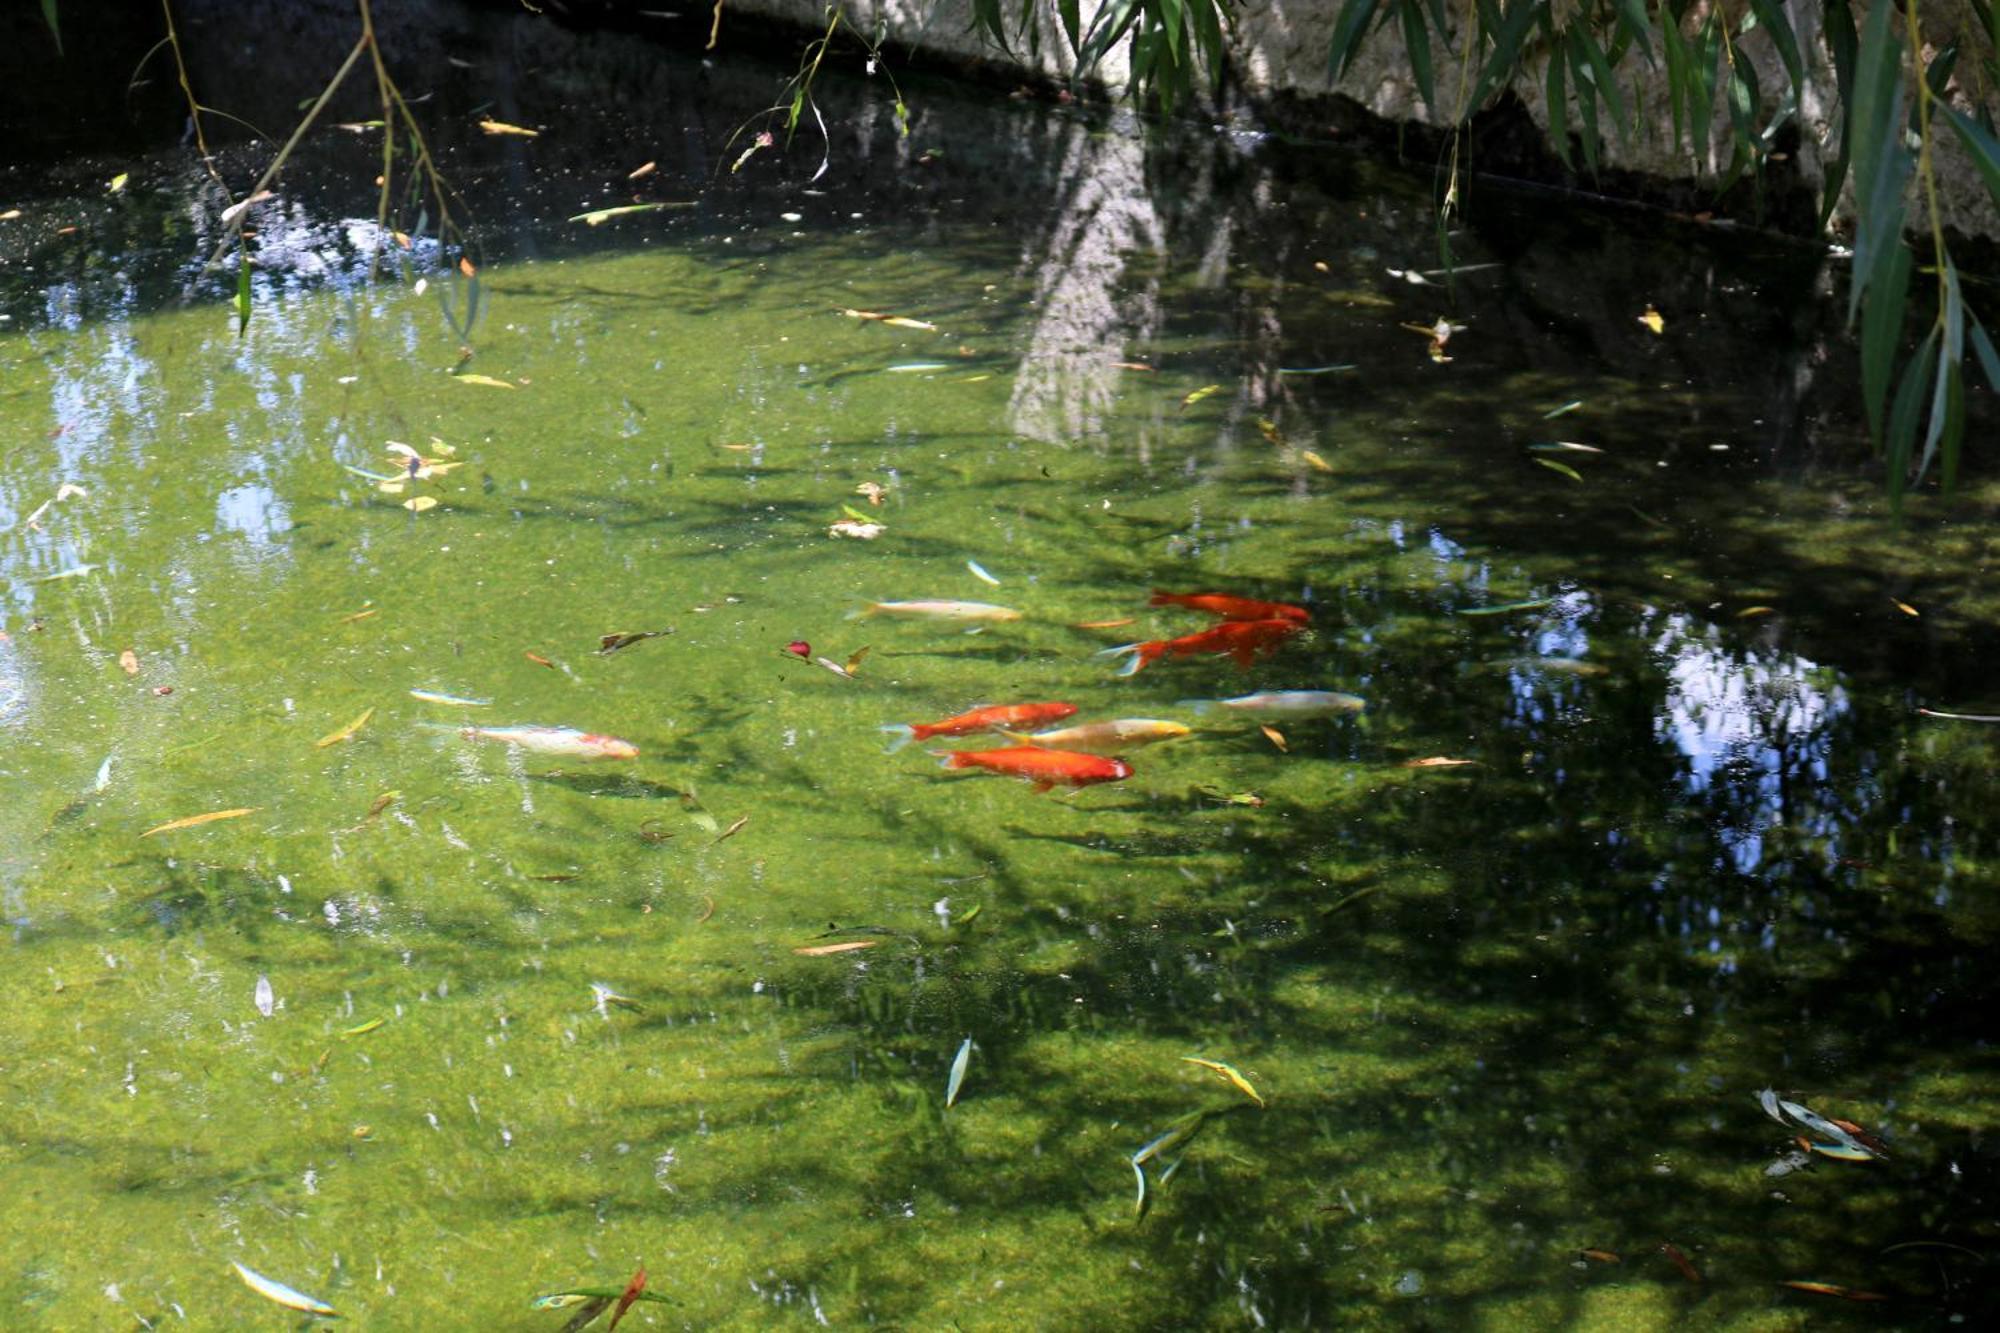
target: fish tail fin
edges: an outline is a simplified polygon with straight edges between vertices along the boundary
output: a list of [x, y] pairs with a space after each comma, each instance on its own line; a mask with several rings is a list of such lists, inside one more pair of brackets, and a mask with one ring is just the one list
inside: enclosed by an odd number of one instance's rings
[[848, 620], [855, 620], [866, 619], [878, 614], [881, 608], [881, 603], [870, 601], [861, 608], [849, 612], [844, 618]]
[[1166, 647], [1165, 641], [1151, 641], [1127, 646], [1132, 656], [1117, 674], [1123, 677], [1131, 677], [1161, 657]]
[[940, 767], [946, 769], [957, 769], [969, 766], [964, 759], [964, 752], [952, 751], [930, 751], [932, 755], [941, 758]]
[[1212, 711], [1217, 705], [1217, 701], [1208, 699], [1179, 700], [1177, 706], [1191, 711], [1198, 715], [1205, 715]]
[[1253, 645], [1246, 645], [1236, 648], [1231, 654], [1239, 671], [1247, 671], [1253, 666], [1257, 655], [1257, 648]]
[[1056, 784], [1050, 780], [1038, 780], [1033, 784], [1032, 789], [1035, 794], [1039, 795], [1044, 794], [1053, 789]]
[[1011, 740], [1025, 744], [1034, 744], [1035, 740], [1032, 734], [1001, 728], [994, 728], [995, 733]]
[[1181, 595], [1166, 592], [1155, 589], [1151, 591], [1148, 605], [1155, 607], [1177, 604], [1181, 599]]
[[914, 727], [906, 724], [891, 724], [880, 727], [880, 731], [895, 737], [884, 751], [888, 754], [895, 753], [916, 739]]

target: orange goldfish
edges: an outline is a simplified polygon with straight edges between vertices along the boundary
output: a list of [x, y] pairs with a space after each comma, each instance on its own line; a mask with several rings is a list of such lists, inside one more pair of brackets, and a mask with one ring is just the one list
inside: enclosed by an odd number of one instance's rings
[[1026, 745], [987, 750], [937, 752], [947, 769], [977, 768], [1030, 781], [1038, 794], [1059, 785], [1080, 788], [1098, 783], [1124, 780], [1133, 773], [1130, 764], [1118, 759]]
[[1155, 606], [1176, 605], [1214, 615], [1225, 621], [1289, 620], [1304, 624], [1311, 618], [1307, 609], [1296, 605], [1255, 600], [1219, 593], [1179, 594], [1154, 590], [1148, 605]]
[[921, 741], [940, 736], [961, 736], [983, 731], [1030, 728], [1067, 718], [1078, 711], [1075, 705], [1059, 702], [982, 706], [941, 721], [930, 723], [885, 725], [880, 730], [897, 736], [888, 749], [891, 754], [913, 740]]
[[1247, 669], [1259, 652], [1272, 650], [1306, 627], [1301, 621], [1283, 618], [1253, 620], [1227, 620], [1209, 629], [1170, 640], [1160, 640], [1124, 645], [1101, 651], [1100, 655], [1131, 654], [1131, 659], [1119, 674], [1130, 676], [1164, 656], [1182, 657], [1209, 654], [1231, 655], [1241, 669]]

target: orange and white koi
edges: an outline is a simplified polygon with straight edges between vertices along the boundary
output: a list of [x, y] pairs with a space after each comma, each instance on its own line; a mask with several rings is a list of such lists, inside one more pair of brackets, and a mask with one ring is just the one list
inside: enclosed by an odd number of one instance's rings
[[870, 602], [860, 610], [850, 613], [849, 619], [867, 618], [877, 615], [966, 621], [1003, 622], [1021, 619], [1021, 613], [1014, 609], [978, 602], [947, 600], [916, 600], [888, 602]]
[[1154, 590], [1148, 605], [1157, 606], [1175, 605], [1208, 613], [1226, 621], [1289, 620], [1305, 623], [1311, 618], [1307, 609], [1296, 605], [1255, 600], [1219, 593], [1171, 593]]
[[886, 752], [893, 753], [912, 741], [922, 741], [941, 736], [961, 736], [986, 731], [1005, 731], [1010, 728], [1025, 728], [1039, 726], [1072, 716], [1078, 711], [1075, 705], [1059, 702], [1043, 702], [1022, 704], [981, 706], [941, 721], [929, 723], [884, 725], [881, 731], [897, 736]]
[[1273, 618], [1259, 620], [1225, 621], [1209, 629], [1170, 640], [1161, 640], [1123, 645], [1101, 651], [1102, 656], [1130, 654], [1131, 658], [1119, 675], [1130, 676], [1163, 657], [1179, 657], [1212, 654], [1230, 655], [1241, 669], [1248, 669], [1259, 652], [1272, 650], [1307, 627], [1297, 620]]
[[987, 750], [937, 752], [947, 769], [978, 768], [1031, 782], [1038, 794], [1059, 785], [1077, 788], [1129, 778], [1134, 770], [1122, 760], [1026, 745]]
[[499, 727], [454, 726], [447, 724], [423, 724], [433, 729], [455, 731], [467, 739], [492, 740], [534, 753], [589, 762], [603, 760], [629, 760], [638, 757], [639, 750], [628, 741], [601, 734], [583, 732], [574, 728], [533, 725], [518, 725]]
[[1131, 718], [1088, 723], [1058, 730], [1026, 733], [1002, 729], [1002, 734], [1022, 743], [1047, 748], [1098, 754], [1113, 754], [1161, 741], [1183, 737], [1190, 734], [1190, 728], [1182, 723], [1153, 719]]

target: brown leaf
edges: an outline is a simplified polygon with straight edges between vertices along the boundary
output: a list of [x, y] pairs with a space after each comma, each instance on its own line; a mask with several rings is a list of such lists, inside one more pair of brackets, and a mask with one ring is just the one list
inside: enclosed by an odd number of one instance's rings
[[880, 941], [870, 940], [857, 940], [818, 945], [794, 947], [793, 952], [798, 955], [812, 957], [832, 955], [873, 948]]
[[1419, 769], [1424, 768], [1447, 768], [1476, 765], [1479, 761], [1441, 756], [1433, 756], [1405, 761], [1401, 766], [1407, 768]]
[[1289, 748], [1287, 740], [1279, 730], [1268, 725], [1260, 725], [1259, 730], [1281, 753], [1288, 753]]
[[118, 660], [120, 667], [129, 675], [137, 676], [140, 669], [139, 662], [135, 652], [128, 648], [120, 653]]
[[217, 821], [239, 818], [254, 812], [260, 807], [248, 807], [210, 812], [174, 820], [152, 828], [139, 835], [143, 838], [166, 832], [198, 826]]

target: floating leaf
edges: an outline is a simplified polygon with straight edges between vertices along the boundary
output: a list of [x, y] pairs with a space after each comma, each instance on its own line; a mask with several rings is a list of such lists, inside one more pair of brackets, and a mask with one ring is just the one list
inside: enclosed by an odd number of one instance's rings
[[1433, 756], [1404, 761], [1402, 767], [1416, 769], [1439, 768], [1451, 768], [1477, 765], [1480, 761], [1442, 756]]
[[508, 381], [474, 373], [457, 374], [452, 377], [458, 383], [513, 390], [519, 386]]
[[545, 657], [530, 651], [524, 651], [524, 656], [528, 661], [548, 669], [555, 669], [555, 663]]
[[631, 632], [612, 633], [601, 636], [597, 654], [607, 656], [641, 642], [674, 634], [672, 627], [659, 631]]
[[598, 226], [609, 220], [619, 217], [667, 210], [695, 207], [694, 201], [670, 201], [618, 206], [586, 212], [567, 218], [571, 222], [582, 222], [592, 227]]
[[1765, 605], [1756, 605], [1742, 609], [1736, 613], [1736, 618], [1743, 619], [1754, 618], [1772, 614], [1776, 608]]
[[1649, 330], [1656, 335], [1663, 334], [1665, 325], [1663, 316], [1650, 303], [1641, 315], [1636, 318]]
[[1554, 419], [1578, 410], [1584, 405], [1582, 400], [1572, 400], [1557, 407], [1543, 414], [1543, 419]]
[[437, 506], [438, 502], [434, 497], [426, 495], [413, 497], [403, 502], [403, 507], [415, 513], [425, 512]]
[[1539, 465], [1556, 472], [1576, 482], [1582, 482], [1584, 477], [1573, 468], [1556, 460], [1537, 458], [1533, 460]]
[[136, 676], [140, 670], [140, 665], [135, 652], [128, 648], [120, 653], [118, 660], [119, 665], [129, 676]]
[[950, 1109], [958, 1098], [968, 1066], [973, 1045], [972, 1038], [967, 1036], [958, 1050], [950, 1068], [944, 1105], [946, 1109]]
[[540, 131], [490, 119], [482, 119], [478, 125], [487, 135], [523, 137], [539, 137]]
[[315, 741], [316, 748], [325, 748], [350, 740], [370, 719], [375, 709], [371, 706], [347, 725]]
[[1224, 386], [1220, 384], [1209, 384], [1191, 392], [1180, 400], [1180, 406], [1183, 410], [1224, 391]]
[[162, 833], [203, 825], [214, 822], [244, 817], [261, 807], [248, 807], [217, 811], [176, 819], [149, 829], [140, 835], [143, 839]]
[[1268, 725], [1260, 725], [1259, 730], [1281, 753], [1287, 753], [1289, 748], [1287, 741], [1283, 734], [1275, 728]]
[[864, 645], [849, 656], [844, 664], [844, 673], [851, 678], [871, 650], [871, 646]]
[[797, 955], [811, 957], [825, 956], [863, 950], [875, 947], [880, 942], [876, 940], [858, 940], [837, 942], [823, 945], [795, 946], [792, 951]]
[[1216, 1073], [1247, 1096], [1261, 1108], [1266, 1105], [1265, 1101], [1247, 1079], [1231, 1066], [1225, 1063], [1197, 1057], [1182, 1057], [1182, 1061], [1195, 1064]]
[[721, 843], [741, 831], [750, 821], [750, 816], [746, 815], [737, 819], [726, 828], [717, 834], [712, 845]]
[[386, 1019], [378, 1017], [343, 1030], [339, 1035], [343, 1038], [350, 1038], [368, 1034], [384, 1026]]
[[1334, 468], [1320, 455], [1311, 449], [1301, 449], [1298, 456], [1315, 470], [1323, 472], [1332, 472]]
[[1920, 617], [1922, 612], [1904, 601], [1892, 598], [1892, 604], [1899, 610], [1910, 617]]

